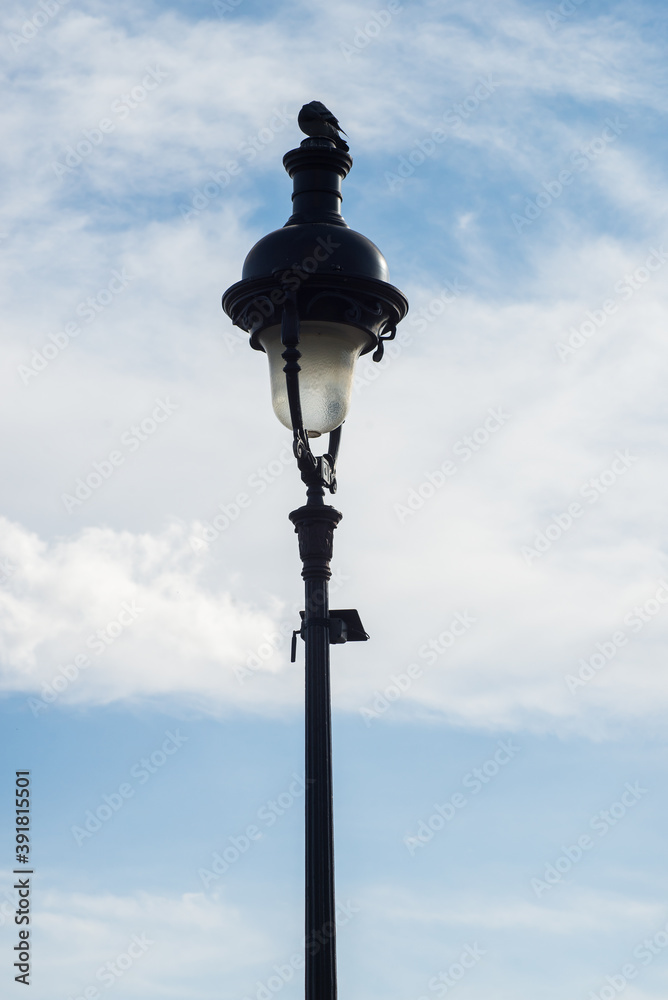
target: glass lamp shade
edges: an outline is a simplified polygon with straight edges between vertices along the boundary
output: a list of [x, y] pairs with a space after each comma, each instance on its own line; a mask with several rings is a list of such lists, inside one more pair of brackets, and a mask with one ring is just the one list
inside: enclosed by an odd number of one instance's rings
[[[369, 337], [362, 331], [354, 327], [329, 322], [303, 321], [300, 325], [300, 341], [298, 346], [301, 353], [299, 380], [300, 398], [304, 428], [311, 438], [333, 430], [342, 424], [348, 411], [352, 389], [354, 365], [364, 347], [369, 345]], [[273, 325], [259, 335], [258, 340], [268, 355], [273, 409], [280, 422], [288, 428], [292, 428], [282, 354], [285, 348], [281, 341], [281, 328]]]

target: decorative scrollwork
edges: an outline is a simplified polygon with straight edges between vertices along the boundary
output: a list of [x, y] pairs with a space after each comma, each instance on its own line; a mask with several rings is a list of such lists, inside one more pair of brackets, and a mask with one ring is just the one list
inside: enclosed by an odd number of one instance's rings
[[384, 342], [393, 340], [396, 335], [396, 323], [389, 326], [386, 326], [379, 336], [377, 348], [372, 356], [372, 360], [375, 362], [379, 362], [382, 358], [384, 353]]

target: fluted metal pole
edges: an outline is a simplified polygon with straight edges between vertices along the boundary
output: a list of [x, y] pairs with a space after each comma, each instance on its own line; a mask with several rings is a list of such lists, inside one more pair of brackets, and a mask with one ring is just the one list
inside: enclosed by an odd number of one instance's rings
[[289, 514], [298, 535], [303, 578], [305, 582], [305, 619], [302, 627], [305, 641], [305, 919], [305, 1000], [337, 1000], [333, 818], [331, 714], [329, 659], [328, 585], [333, 547], [333, 532], [343, 515], [323, 502], [324, 491], [320, 486], [310, 486], [307, 504]]

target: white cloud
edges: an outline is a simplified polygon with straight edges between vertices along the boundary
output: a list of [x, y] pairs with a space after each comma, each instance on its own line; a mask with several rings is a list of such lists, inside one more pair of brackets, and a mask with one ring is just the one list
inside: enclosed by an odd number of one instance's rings
[[[82, 995], [87, 987], [96, 987], [101, 992], [119, 984], [136, 996], [183, 997], [183, 991], [206, 999], [219, 994], [209, 985], [224, 971], [226, 989], [242, 991], [256, 964], [272, 956], [273, 945], [253, 921], [236, 906], [195, 893], [185, 893], [179, 896], [141, 892], [125, 896], [108, 893], [100, 895], [48, 889], [41, 891], [39, 909], [34, 918], [34, 942], [43, 958], [34, 965], [32, 988], [36, 998]], [[72, 941], [76, 941], [77, 961], [72, 961]]]
[[[49, 544], [4, 519], [0, 523], [0, 548], [8, 566], [4, 588], [0, 594], [3, 624], [3, 691], [22, 691], [37, 697], [33, 707], [37, 715], [51, 704], [103, 704], [110, 701], [172, 694], [191, 695], [219, 712], [246, 703], [248, 688], [241, 685], [235, 672], [270, 631], [281, 606], [276, 600], [263, 610], [238, 601], [230, 592], [210, 590], [197, 579], [206, 565], [200, 551], [193, 551], [196, 525], [189, 531], [176, 524], [157, 537], [90, 527], [74, 537]], [[274, 696], [274, 708], [293, 697], [294, 676]]]
[[632, 922], [637, 926], [652, 928], [661, 924], [666, 910], [662, 905], [618, 895], [610, 892], [571, 889], [568, 905], [547, 905], [519, 900], [515, 897], [501, 898], [497, 895], [475, 897], [470, 893], [452, 892], [447, 902], [436, 901], [423, 897], [414, 897], [409, 893], [397, 893], [396, 888], [376, 887], [366, 902], [367, 906], [389, 922], [407, 925], [444, 925], [461, 929], [463, 933], [521, 929], [563, 935], [578, 935], [623, 929]]

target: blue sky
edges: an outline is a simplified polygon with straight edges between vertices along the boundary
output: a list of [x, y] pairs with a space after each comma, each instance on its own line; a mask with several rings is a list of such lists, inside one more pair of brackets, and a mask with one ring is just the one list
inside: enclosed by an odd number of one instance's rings
[[0, 965], [5, 992], [13, 997], [12, 788], [14, 770], [31, 768], [34, 794], [34, 1000], [76, 1000], [92, 990], [120, 999], [288, 1000], [301, 994], [303, 659], [290, 665], [288, 639], [302, 601], [296, 540], [287, 516], [303, 497], [287, 434], [272, 414], [265, 360], [247, 347], [219, 308], [253, 242], [288, 219], [291, 187], [280, 158], [300, 141], [296, 112], [313, 98], [330, 106], [348, 133], [355, 166], [344, 184], [344, 218], [378, 245], [412, 308], [382, 365], [361, 359], [340, 456], [332, 606], [357, 607], [372, 641], [332, 650], [340, 991], [350, 998], [544, 1000], [665, 1000], [668, 978], [664, 795], [668, 578], [665, 507], [666, 122], [665, 11], [659, 4], [467, 2], [339, 3], [67, 3], [5, 5], [0, 28], [4, 90], [0, 238], [4, 311], [0, 403], [5, 426], [0, 544], [0, 672], [3, 758]]

